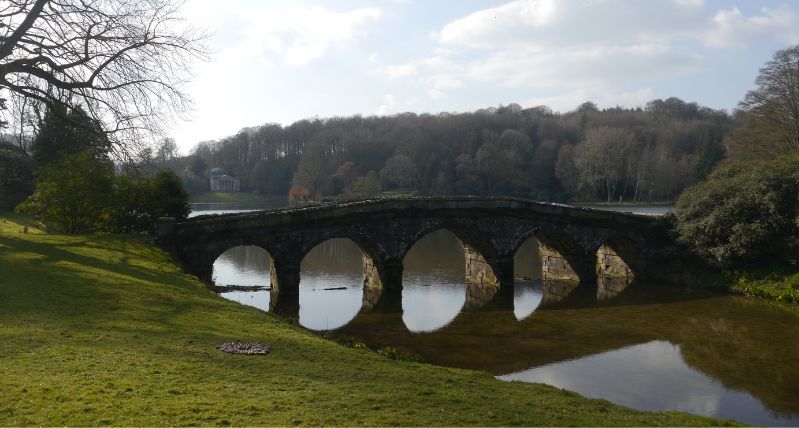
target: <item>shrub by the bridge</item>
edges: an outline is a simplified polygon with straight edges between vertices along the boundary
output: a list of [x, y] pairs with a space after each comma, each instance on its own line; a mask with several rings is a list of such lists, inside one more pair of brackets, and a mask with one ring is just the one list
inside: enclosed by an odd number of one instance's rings
[[88, 153], [78, 153], [67, 156], [39, 169], [34, 192], [28, 199], [17, 207], [18, 212], [29, 214], [46, 225], [49, 230], [73, 234], [98, 232], [131, 233], [147, 233], [153, 231], [158, 217], [167, 216], [185, 220], [190, 210], [187, 192], [183, 189], [180, 179], [172, 171], [161, 171], [151, 177], [114, 176], [112, 163], [106, 159], [96, 160]]
[[717, 266], [728, 268], [734, 265], [789, 261], [795, 262], [797, 258], [799, 223], [799, 157], [790, 157], [771, 162], [754, 162], [731, 165], [716, 171], [707, 180], [685, 191], [677, 202], [677, 230], [680, 240]]

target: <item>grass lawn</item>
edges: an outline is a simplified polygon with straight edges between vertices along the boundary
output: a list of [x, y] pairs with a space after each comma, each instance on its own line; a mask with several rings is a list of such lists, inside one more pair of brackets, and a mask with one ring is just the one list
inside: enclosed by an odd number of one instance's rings
[[[543, 385], [501, 382], [486, 373], [391, 360], [372, 352], [348, 348], [322, 338], [261, 311], [224, 300], [178, 268], [165, 253], [139, 238], [119, 236], [69, 236], [45, 234], [26, 218], [0, 212], [0, 425], [704, 425], [722, 423], [716, 420], [677, 413], [651, 413], [635, 411]], [[215, 349], [216, 344], [232, 340], [267, 342], [274, 348], [268, 356], [227, 355]]]

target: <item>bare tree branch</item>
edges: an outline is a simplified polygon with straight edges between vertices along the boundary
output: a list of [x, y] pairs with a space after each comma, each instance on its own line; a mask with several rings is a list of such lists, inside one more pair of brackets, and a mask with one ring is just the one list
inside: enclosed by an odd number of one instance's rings
[[[0, 6], [0, 98], [7, 97], [13, 101], [15, 118], [32, 117], [33, 110], [40, 111], [42, 106], [74, 108], [80, 106], [103, 125], [120, 154], [135, 150], [141, 142], [157, 140], [163, 136], [164, 126], [175, 118], [184, 116], [191, 109], [191, 101], [184, 91], [185, 84], [189, 81], [191, 64], [208, 57], [204, 34], [185, 22], [180, 15], [181, 2], [177, 0], [4, 0]], [[15, 124], [15, 129], [26, 129], [26, 124]]]
[[799, 151], [799, 45], [777, 51], [771, 60], [762, 67], [756, 80], [757, 88], [748, 92], [743, 100], [738, 104], [748, 126], [760, 129], [760, 135], [778, 136], [779, 144], [769, 144], [770, 150], [779, 145], [782, 152], [794, 152]]

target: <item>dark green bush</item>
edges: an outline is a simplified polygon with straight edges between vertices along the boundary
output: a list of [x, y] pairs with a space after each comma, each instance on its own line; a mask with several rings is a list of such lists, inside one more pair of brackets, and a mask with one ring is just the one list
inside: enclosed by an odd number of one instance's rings
[[34, 187], [32, 162], [29, 156], [22, 150], [16, 147], [0, 142], [0, 209], [12, 210], [32, 193]]
[[799, 158], [792, 157], [770, 162], [753, 162], [737, 164], [722, 168], [711, 174], [707, 180], [686, 190], [677, 201], [677, 229], [679, 240], [719, 267], [728, 268], [738, 264], [755, 264], [767, 262], [795, 262], [797, 258], [799, 223]]
[[64, 156], [39, 169], [34, 193], [18, 207], [19, 211], [29, 214], [46, 225], [49, 229], [67, 233], [88, 233], [102, 231], [121, 233], [148, 233], [154, 230], [158, 218], [166, 216], [184, 220], [189, 212], [188, 195], [182, 186], [180, 179], [173, 172], [161, 171], [151, 178], [122, 176], [113, 176], [113, 165], [109, 160], [96, 159], [89, 151]]
[[170, 171], [161, 171], [151, 178], [121, 176], [116, 177], [112, 203], [109, 208], [105, 227], [108, 231], [120, 233], [145, 233], [153, 231], [159, 217], [172, 217], [180, 220], [185, 219], [190, 211], [188, 200], [188, 194], [184, 189], [178, 176]]
[[34, 193], [24, 202], [17, 207], [18, 211], [29, 214], [46, 225], [51, 230], [68, 233], [86, 233], [102, 230], [107, 218], [107, 209], [113, 190], [113, 164], [109, 161], [95, 159], [91, 153], [83, 152], [64, 156], [38, 169], [36, 175], [36, 183]]

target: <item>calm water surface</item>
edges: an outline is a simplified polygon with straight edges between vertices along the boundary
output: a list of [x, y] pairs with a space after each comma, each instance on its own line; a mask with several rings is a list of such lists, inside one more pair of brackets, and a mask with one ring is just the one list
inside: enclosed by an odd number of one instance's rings
[[229, 204], [200, 204], [192, 203], [192, 209], [188, 216], [189, 218], [204, 215], [230, 214], [254, 211], [269, 208], [255, 205]]
[[579, 206], [601, 210], [648, 215], [664, 215], [675, 211], [675, 205], [639, 205], [629, 204], [617, 205], [609, 204], [611, 205], [599, 204], [580, 204]]
[[[404, 260], [403, 291], [399, 301], [370, 310], [363, 309], [361, 250], [352, 242], [341, 238], [327, 241], [314, 248], [301, 263], [299, 323], [312, 330], [333, 330], [336, 335], [351, 336], [373, 348], [390, 346], [420, 355], [432, 364], [488, 371], [507, 381], [540, 382], [639, 409], [680, 411], [738, 420], [749, 424], [799, 426], [799, 309], [733, 296], [685, 290], [677, 284], [667, 286], [635, 282], [619, 293], [606, 291], [614, 288], [578, 286], [570, 292], [568, 285], [540, 281], [540, 261], [535, 240], [528, 241], [516, 254], [516, 287], [493, 294], [465, 285], [463, 251], [455, 236], [444, 230], [427, 235], [414, 246]], [[216, 285], [269, 286], [269, 255], [258, 247], [236, 247], [223, 254], [213, 266]], [[268, 311], [269, 290], [224, 292], [223, 297]]]
[[[253, 211], [262, 209], [279, 208], [286, 205], [281, 201], [274, 201], [269, 204], [255, 203], [192, 203], [192, 210], [188, 217], [194, 217], [199, 215], [216, 214], [227, 214]], [[675, 211], [675, 205], [639, 205], [625, 204], [621, 205], [605, 204], [580, 204], [579, 206], [601, 210], [649, 215], [662, 215]]]

